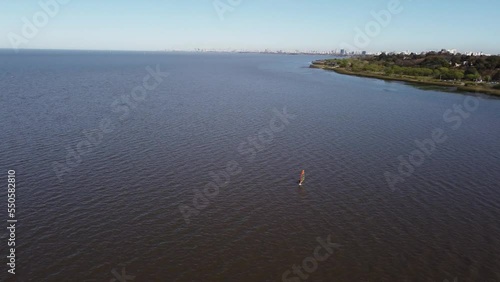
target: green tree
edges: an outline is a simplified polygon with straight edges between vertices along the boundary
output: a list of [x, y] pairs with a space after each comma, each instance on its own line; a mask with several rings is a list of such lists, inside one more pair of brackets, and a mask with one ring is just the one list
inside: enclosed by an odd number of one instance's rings
[[453, 69], [452, 72], [452, 79], [455, 79], [460, 80], [464, 78], [464, 71], [456, 69]]
[[455, 55], [451, 58], [451, 62], [454, 64], [460, 64], [461, 62], [461, 56]]
[[387, 59], [387, 54], [385, 52], [381, 53], [378, 57], [378, 60], [383, 61]]
[[474, 75], [478, 74], [478, 72], [476, 68], [474, 67], [467, 67], [464, 74], [466, 75], [464, 76], [470, 75]]
[[449, 79], [449, 69], [445, 67], [442, 67], [438, 68], [439, 73], [438, 78], [443, 79]]
[[478, 74], [466, 74], [465, 77], [468, 80], [474, 81], [480, 78], [480, 75]]
[[498, 71], [493, 75], [491, 80], [493, 81], [500, 82], [500, 70]]
[[436, 68], [443, 67], [448, 67], [449, 65], [449, 63], [445, 58], [437, 56], [433, 56], [431, 57], [426, 57], [423, 62], [422, 60], [421, 66], [434, 69]]

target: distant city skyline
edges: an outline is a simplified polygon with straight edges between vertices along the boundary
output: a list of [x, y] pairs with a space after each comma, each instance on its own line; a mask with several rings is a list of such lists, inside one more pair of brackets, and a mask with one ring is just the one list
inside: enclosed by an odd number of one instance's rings
[[117, 1], [42, 0], [38, 1], [3, 1], [0, 5], [0, 48], [40, 49], [113, 50], [149, 51], [174, 50], [194, 51], [198, 49], [213, 50], [269, 50], [330, 52], [334, 50], [363, 51], [374, 53], [383, 51], [394, 52], [408, 51], [418, 53], [432, 50], [455, 49], [459, 52], [482, 52], [488, 54], [500, 54], [500, 37], [496, 36], [499, 24], [497, 13], [500, 9], [500, 1], [480, 0], [475, 2], [456, 0], [452, 5], [444, 2], [400, 0], [386, 0], [338, 2], [326, 0], [311, 1], [259, 0], [191, 0], [138, 2], [129, 0]]

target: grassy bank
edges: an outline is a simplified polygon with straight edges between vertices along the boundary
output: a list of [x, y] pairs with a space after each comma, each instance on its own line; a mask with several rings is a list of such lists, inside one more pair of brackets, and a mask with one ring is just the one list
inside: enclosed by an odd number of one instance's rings
[[[492, 84], [480, 83], [458, 80], [445, 81], [428, 76], [416, 76], [400, 74], [390, 74], [380, 71], [369, 71], [358, 68], [354, 70], [349, 66], [352, 66], [352, 60], [359, 60], [357, 59], [341, 59], [337, 60], [321, 60], [313, 62], [310, 67], [313, 68], [317, 68], [336, 72], [340, 74], [350, 75], [362, 77], [366, 77], [386, 80], [407, 82], [409, 83], [439, 86], [453, 88], [459, 91], [476, 92], [483, 93], [500, 97], [500, 89], [495, 89], [496, 87], [500, 88], [500, 84], [497, 84], [494, 89]], [[347, 63], [338, 64], [342, 60], [349, 62]]]

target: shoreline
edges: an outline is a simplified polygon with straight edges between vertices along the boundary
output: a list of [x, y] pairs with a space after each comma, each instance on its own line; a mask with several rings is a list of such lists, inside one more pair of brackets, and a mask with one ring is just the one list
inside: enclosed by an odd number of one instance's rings
[[445, 87], [454, 88], [458, 91], [469, 92], [476, 92], [485, 94], [497, 97], [500, 97], [500, 90], [492, 89], [487, 89], [483, 87], [477, 86], [467, 86], [462, 83], [463, 82], [455, 83], [443, 81], [437, 81], [418, 79], [417, 77], [399, 76], [400, 77], [393, 76], [389, 76], [382, 74], [373, 73], [365, 72], [355, 72], [347, 70], [341, 67], [330, 67], [314, 60], [309, 67], [314, 68], [320, 69], [328, 71], [333, 71], [340, 74], [347, 75], [379, 79], [393, 81], [398, 81], [416, 84], [425, 85], [429, 85]]

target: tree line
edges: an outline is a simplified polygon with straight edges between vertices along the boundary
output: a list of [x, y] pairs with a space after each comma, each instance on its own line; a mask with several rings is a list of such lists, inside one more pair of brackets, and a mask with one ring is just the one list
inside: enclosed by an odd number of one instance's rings
[[500, 56], [472, 56], [461, 54], [453, 54], [446, 52], [431, 52], [424, 54], [389, 54], [383, 53], [377, 56], [365, 56], [346, 59], [340, 59], [326, 60], [326, 64], [350, 69], [355, 72], [363, 71], [379, 73], [389, 75], [401, 75], [430, 77], [443, 80], [462, 80], [477, 81], [481, 80], [489, 82], [493, 81], [500, 82]]

